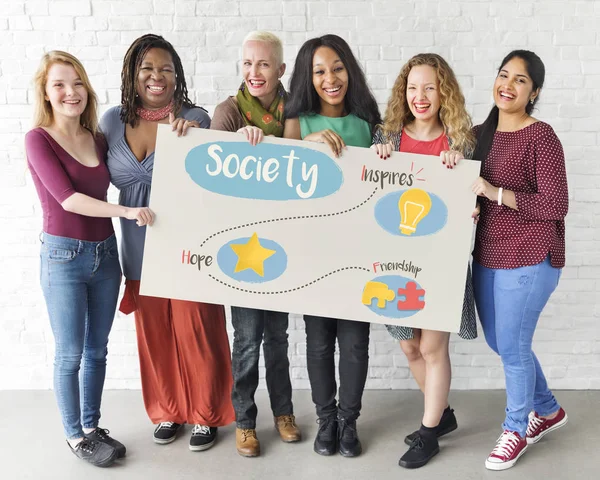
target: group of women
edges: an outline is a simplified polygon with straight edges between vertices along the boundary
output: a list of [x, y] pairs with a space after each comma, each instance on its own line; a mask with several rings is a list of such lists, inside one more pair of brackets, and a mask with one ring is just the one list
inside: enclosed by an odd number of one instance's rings
[[[507, 405], [503, 431], [485, 463], [490, 470], [511, 468], [529, 446], [567, 422], [567, 416], [550, 391], [531, 344], [539, 315], [557, 284], [565, 261], [564, 218], [569, 208], [563, 149], [551, 126], [530, 116], [544, 84], [544, 65], [538, 56], [527, 50], [514, 50], [503, 59], [493, 86], [494, 106], [485, 122], [473, 129], [459, 84], [449, 64], [436, 53], [419, 54], [409, 60], [397, 76], [383, 120], [357, 60], [345, 40], [333, 34], [307, 40], [299, 50], [287, 92], [280, 80], [286, 69], [281, 41], [269, 32], [251, 32], [242, 43], [242, 82], [237, 92], [216, 107], [213, 118], [190, 100], [181, 61], [173, 46], [161, 36], [147, 34], [134, 41], [125, 55], [121, 78], [122, 104], [107, 111], [98, 125], [96, 96], [81, 62], [67, 52], [53, 51], [45, 54], [35, 78], [36, 99], [35, 128], [26, 134], [27, 161], [42, 205], [44, 219], [41, 250], [41, 282], [55, 340], [54, 387], [68, 445], [76, 456], [102, 468], [125, 455], [126, 447], [98, 426], [108, 344], [123, 270], [126, 288], [119, 310], [135, 315], [143, 398], [149, 418], [156, 426], [152, 437], [158, 445], [173, 442], [185, 423], [192, 425], [189, 449], [203, 451], [214, 445], [219, 427], [236, 421], [236, 449], [241, 456], [259, 456], [260, 444], [256, 434], [258, 366], [262, 342], [267, 384], [275, 428], [284, 442], [298, 442], [302, 436], [294, 417], [288, 355], [288, 313], [232, 307], [233, 351], [230, 356], [223, 306], [139, 295], [145, 228], [154, 222], [154, 214], [148, 207], [158, 123], [170, 123], [175, 135], [182, 135], [191, 127], [240, 132], [255, 146], [267, 135], [325, 143], [342, 162], [345, 146], [369, 147], [384, 161], [395, 151], [430, 155], [445, 168], [454, 169], [463, 157], [482, 161], [481, 175], [471, 187], [478, 200], [473, 215], [477, 228], [472, 271], [468, 271], [460, 336], [469, 339], [477, 336], [475, 304], [488, 345], [502, 358], [506, 379]], [[313, 448], [317, 454], [355, 457], [363, 452], [356, 425], [368, 370], [369, 323], [305, 315], [308, 372], [319, 425]], [[414, 377], [424, 395], [424, 412], [420, 427], [404, 439], [409, 448], [398, 463], [407, 468], [421, 467], [439, 452], [438, 438], [457, 429], [457, 419], [448, 402], [451, 379], [448, 333], [388, 325], [391, 336], [399, 341]], [[122, 272], [111, 217], [120, 217]], [[118, 205], [106, 202], [110, 181], [120, 190]], [[336, 382], [334, 356], [336, 339], [339, 346], [339, 394]]]

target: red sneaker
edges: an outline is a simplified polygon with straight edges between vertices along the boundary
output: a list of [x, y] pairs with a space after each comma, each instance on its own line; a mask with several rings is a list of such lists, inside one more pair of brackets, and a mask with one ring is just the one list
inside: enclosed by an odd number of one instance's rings
[[535, 444], [545, 435], [550, 432], [563, 426], [568, 422], [568, 417], [563, 408], [560, 408], [557, 415], [551, 419], [541, 418], [537, 413], [533, 412], [530, 416], [526, 434], [526, 439], [528, 444]]
[[512, 467], [526, 450], [528, 446], [525, 438], [521, 438], [519, 434], [515, 432], [505, 430], [499, 438], [495, 447], [490, 454], [485, 463], [486, 468], [490, 470], [504, 470]]

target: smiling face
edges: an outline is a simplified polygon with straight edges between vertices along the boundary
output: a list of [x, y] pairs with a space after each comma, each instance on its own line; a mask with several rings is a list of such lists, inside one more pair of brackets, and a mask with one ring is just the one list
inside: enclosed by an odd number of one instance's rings
[[338, 54], [332, 49], [328, 47], [319, 47], [315, 52], [313, 58], [313, 85], [320, 99], [322, 108], [329, 106], [343, 106], [348, 87], [348, 73]]
[[172, 57], [168, 51], [160, 48], [151, 48], [145, 55], [139, 68], [137, 79], [137, 93], [142, 107], [149, 109], [159, 109], [169, 104], [173, 98], [176, 86], [175, 68]]
[[71, 118], [79, 118], [84, 112], [86, 108], [88, 99], [88, 93], [83, 82], [76, 71], [71, 65], [60, 63], [54, 63], [48, 70], [45, 88], [45, 100], [50, 102], [55, 117], [60, 116]]
[[528, 103], [537, 96], [537, 91], [533, 92], [533, 83], [528, 73], [526, 64], [524, 60], [518, 57], [514, 57], [501, 68], [496, 78], [494, 85], [494, 100], [497, 107], [502, 111], [506, 113], [525, 113], [525, 109]]
[[270, 104], [275, 96], [280, 77], [285, 73], [285, 64], [278, 65], [272, 46], [267, 42], [262, 41], [250, 40], [243, 45], [242, 68], [243, 76], [246, 87], [251, 95]]
[[439, 83], [436, 71], [434, 68], [428, 65], [418, 65], [411, 68], [407, 79], [406, 100], [409, 108], [415, 119], [422, 121], [438, 121], [439, 116], [440, 102]]

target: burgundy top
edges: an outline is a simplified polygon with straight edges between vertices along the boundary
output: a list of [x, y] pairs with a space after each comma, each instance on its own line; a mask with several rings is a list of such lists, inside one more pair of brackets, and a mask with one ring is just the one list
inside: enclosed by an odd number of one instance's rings
[[479, 197], [481, 208], [480, 220], [478, 224], [473, 255], [475, 261], [488, 268], [509, 269], [538, 264], [550, 254], [551, 266], [561, 269], [565, 263], [565, 226], [564, 221], [568, 208], [568, 189], [563, 148], [552, 127], [544, 122], [537, 122], [515, 132], [495, 132], [491, 149], [483, 165], [481, 175], [494, 186], [514, 191], [518, 210], [514, 210], [504, 205], [500, 206], [484, 197]]
[[69, 154], [43, 128], [36, 128], [26, 133], [25, 140], [27, 160], [42, 207], [43, 215], [43, 230], [48, 234], [88, 241], [103, 241], [114, 233], [111, 219], [86, 216], [68, 212], [62, 208], [61, 203], [75, 193], [80, 193], [105, 202], [110, 180], [106, 164], [107, 144], [102, 135], [97, 135], [95, 141], [99, 164], [95, 167], [84, 166]]

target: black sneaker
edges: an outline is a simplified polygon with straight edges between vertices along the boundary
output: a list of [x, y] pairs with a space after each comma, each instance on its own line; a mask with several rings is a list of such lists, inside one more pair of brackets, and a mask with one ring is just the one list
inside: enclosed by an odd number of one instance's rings
[[338, 432], [339, 436], [339, 453], [345, 457], [354, 457], [360, 455], [362, 452], [362, 447], [358, 435], [356, 427], [356, 420], [350, 420], [340, 417], [338, 418], [339, 428]]
[[193, 427], [189, 444], [189, 449], [192, 451], [201, 451], [206, 450], [212, 447], [216, 441], [217, 433], [217, 427], [211, 427], [197, 424]]
[[335, 454], [337, 452], [338, 444], [338, 423], [335, 416], [328, 416], [330, 417], [319, 418], [317, 421], [319, 428], [314, 443], [314, 451], [321, 455], [327, 456]]
[[175, 440], [178, 432], [182, 427], [184, 425], [171, 422], [161, 422], [156, 428], [154, 432], [153, 438], [155, 443], [160, 444], [169, 444]]
[[126, 454], [126, 447], [120, 442], [113, 438], [109, 436], [109, 430], [97, 427], [94, 431], [83, 435], [88, 439], [107, 444], [114, 448], [117, 453], [117, 458], [123, 458]]
[[[439, 438], [457, 429], [457, 422], [456, 418], [454, 414], [454, 410], [449, 407], [444, 410], [444, 411], [437, 428], [436, 434], [437, 438]], [[415, 439], [418, 435], [419, 431], [417, 430], [412, 433], [406, 436], [404, 440], [404, 443], [410, 446]]]
[[419, 434], [411, 444], [410, 448], [408, 450], [399, 460], [399, 465], [405, 468], [412, 469], [422, 467], [439, 452], [439, 445], [436, 437], [432, 435], [428, 436], [421, 435]]
[[107, 467], [113, 464], [117, 457], [117, 451], [111, 446], [105, 443], [98, 442], [84, 437], [82, 441], [77, 446], [73, 448], [67, 440], [67, 442], [72, 452], [79, 458], [95, 466], [102, 467]]

